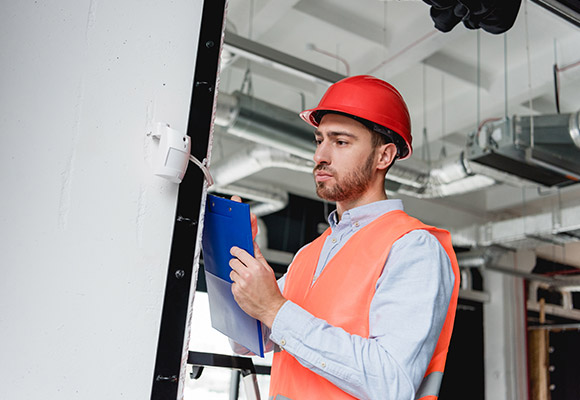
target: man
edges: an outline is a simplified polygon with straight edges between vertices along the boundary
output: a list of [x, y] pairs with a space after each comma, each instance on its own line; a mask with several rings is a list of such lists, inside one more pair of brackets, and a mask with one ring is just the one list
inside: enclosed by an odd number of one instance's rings
[[336, 202], [336, 209], [329, 217], [330, 228], [317, 239], [301, 249], [294, 259], [286, 275], [277, 283], [272, 270], [255, 245], [255, 258], [237, 247], [232, 247], [231, 274], [233, 295], [242, 309], [272, 330], [268, 340], [281, 350], [274, 354], [270, 390], [273, 399], [435, 399], [438, 393], [454, 319], [459, 283], [457, 264], [448, 232], [424, 225], [403, 212], [401, 200], [388, 200], [384, 188], [386, 173], [396, 158], [405, 159], [412, 154], [409, 113], [401, 96], [390, 84], [370, 76], [356, 76], [339, 81], [330, 87], [316, 108], [302, 112], [301, 117], [315, 128], [316, 149], [314, 175], [317, 193], [323, 199]]

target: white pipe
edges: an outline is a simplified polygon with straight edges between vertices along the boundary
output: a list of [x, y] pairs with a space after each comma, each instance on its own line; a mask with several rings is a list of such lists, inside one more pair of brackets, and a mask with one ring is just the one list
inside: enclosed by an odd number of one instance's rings
[[[311, 173], [314, 164], [311, 160], [315, 150], [310, 138], [310, 127], [298, 125], [291, 121], [298, 120], [292, 112], [248, 97], [239, 93], [233, 94], [219, 93], [215, 124], [226, 128], [227, 133], [261, 144], [253, 148], [248, 148], [212, 166], [213, 175], [218, 185], [226, 185], [253, 174], [265, 168], [278, 167]], [[492, 186], [497, 182], [502, 182], [520, 187], [529, 186], [530, 182], [497, 170], [470, 162], [461, 154], [459, 158], [446, 159], [438, 166], [425, 173], [395, 164], [389, 172], [387, 179], [400, 183], [399, 193], [418, 198], [430, 199], [462, 194]]]
[[311, 173], [315, 162], [306, 160], [276, 149], [261, 145], [252, 145], [230, 156], [225, 157], [212, 165], [210, 169], [215, 182], [216, 186], [224, 186], [247, 177], [264, 169], [275, 167], [284, 168], [300, 172]]
[[223, 194], [232, 195], [237, 195], [254, 201], [256, 202], [251, 204], [251, 211], [258, 217], [273, 213], [285, 208], [288, 203], [288, 192], [270, 185], [257, 184], [253, 183], [251, 187], [244, 185], [232, 184], [225, 186], [216, 187], [214, 190]]

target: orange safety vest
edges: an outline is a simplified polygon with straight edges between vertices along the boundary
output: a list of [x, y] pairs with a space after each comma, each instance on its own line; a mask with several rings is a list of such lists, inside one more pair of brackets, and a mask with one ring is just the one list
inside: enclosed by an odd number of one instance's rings
[[[330, 233], [330, 228], [306, 247], [297, 255], [286, 277], [284, 285], [284, 296], [317, 317], [325, 320], [333, 326], [342, 328], [351, 334], [358, 335], [365, 338], [369, 338], [369, 310], [376, 288], [376, 284], [382, 272], [393, 243], [408, 232], [419, 229], [427, 230], [437, 238], [449, 256], [455, 277], [454, 286], [445, 321], [433, 355], [415, 399], [432, 400], [437, 398], [452, 331], [458, 295], [460, 275], [449, 232], [424, 224], [400, 210], [395, 210], [384, 214], [352, 236], [348, 241], [328, 263], [313, 285], [312, 283], [319, 256], [325, 241]], [[270, 399], [304, 400], [309, 399], [355, 399], [327, 380], [303, 366], [291, 355], [284, 351], [275, 353], [271, 372]]]

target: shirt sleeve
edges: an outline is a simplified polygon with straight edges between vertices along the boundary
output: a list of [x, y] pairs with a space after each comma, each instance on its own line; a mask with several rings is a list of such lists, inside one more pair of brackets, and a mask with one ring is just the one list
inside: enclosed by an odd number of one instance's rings
[[445, 320], [454, 282], [454, 276], [449, 258], [437, 239], [427, 231], [417, 230], [409, 233], [394, 243], [378, 282], [369, 313], [370, 333], [368, 338], [350, 334], [339, 327], [333, 327], [325, 321], [314, 316], [294, 303], [287, 301], [279, 311], [273, 324], [270, 339], [292, 355], [303, 365], [333, 383], [346, 392], [360, 399], [412, 400], [429, 363]]

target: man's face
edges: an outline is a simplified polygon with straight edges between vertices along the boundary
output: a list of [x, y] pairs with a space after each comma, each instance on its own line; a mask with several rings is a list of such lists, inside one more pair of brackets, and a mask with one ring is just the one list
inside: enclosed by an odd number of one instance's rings
[[358, 198], [369, 188], [375, 169], [375, 150], [372, 144], [372, 135], [364, 125], [346, 116], [335, 114], [326, 114], [322, 119], [315, 133], [317, 148], [314, 157], [316, 165], [313, 172], [318, 196], [325, 200], [341, 202]]

